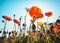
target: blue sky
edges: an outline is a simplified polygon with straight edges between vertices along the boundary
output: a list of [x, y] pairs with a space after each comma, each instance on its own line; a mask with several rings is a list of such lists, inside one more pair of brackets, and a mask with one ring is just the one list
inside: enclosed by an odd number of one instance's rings
[[[1, 21], [3, 20], [2, 16], [5, 15], [10, 16], [13, 20], [13, 15], [15, 14], [17, 19], [21, 16], [23, 16], [22, 21], [23, 24], [24, 20], [24, 16], [26, 15], [26, 11], [25, 8], [28, 7], [26, 8], [31, 8], [32, 6], [36, 6], [40, 8], [41, 9], [43, 14], [45, 14], [45, 12], [52, 11], [53, 13], [54, 14], [50, 17], [49, 18], [49, 22], [54, 22], [58, 17], [59, 15], [60, 17], [60, 0], [0, 0], [0, 29], [3, 28], [4, 25]], [[12, 30], [13, 28], [13, 21], [8, 22], [10, 21], [8, 21], [7, 24], [7, 28], [9, 31]], [[30, 24], [30, 20], [31, 18], [28, 12], [27, 14], [27, 21], [28, 25], [27, 23], [28, 26]], [[45, 19], [48, 17], [44, 16], [44, 18], [38, 20], [38, 21], [42, 21], [44, 22], [48, 21]], [[11, 30], [9, 30], [9, 29], [10, 29]]]

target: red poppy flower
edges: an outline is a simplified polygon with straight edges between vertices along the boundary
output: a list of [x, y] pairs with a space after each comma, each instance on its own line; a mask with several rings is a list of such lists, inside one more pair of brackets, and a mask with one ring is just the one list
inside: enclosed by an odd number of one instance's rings
[[56, 31], [58, 34], [60, 31], [59, 26], [57, 25], [55, 25]]
[[52, 16], [52, 12], [47, 12], [44, 14], [48, 17]]
[[19, 23], [21, 22], [16, 19], [12, 20], [17, 24], [21, 24]]
[[11, 21], [13, 19], [11, 17], [7, 16], [1, 16], [6, 20]]

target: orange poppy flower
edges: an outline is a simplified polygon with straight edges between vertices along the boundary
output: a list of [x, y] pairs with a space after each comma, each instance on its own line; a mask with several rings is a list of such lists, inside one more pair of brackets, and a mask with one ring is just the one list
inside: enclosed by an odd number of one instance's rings
[[43, 16], [44, 15], [40, 12], [42, 12], [41, 9], [37, 8], [39, 7], [34, 6], [33, 5], [29, 11], [29, 13], [31, 17], [36, 16], [38, 18], [42, 18]]

